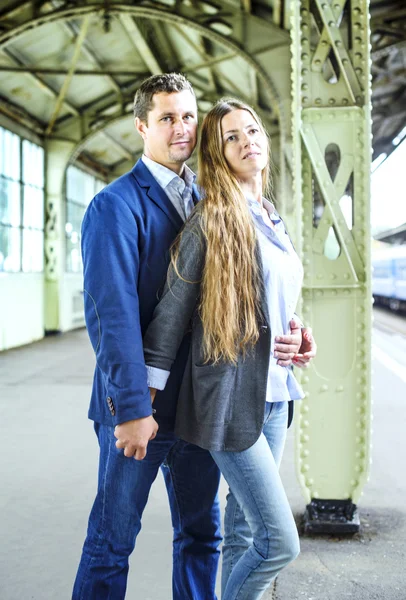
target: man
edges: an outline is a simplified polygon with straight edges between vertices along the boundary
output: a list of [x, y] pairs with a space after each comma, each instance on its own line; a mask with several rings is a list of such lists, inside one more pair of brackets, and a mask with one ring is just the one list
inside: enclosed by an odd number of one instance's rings
[[[162, 467], [170, 505], [174, 532], [172, 589], [174, 600], [214, 600], [220, 538], [218, 498], [219, 471], [208, 452], [175, 438], [173, 431], [176, 403], [189, 348], [189, 336], [185, 337], [164, 391], [156, 393], [153, 411], [149, 389], [163, 387], [160, 369], [146, 369], [143, 356], [142, 337], [150, 321], [166, 276], [170, 247], [197, 200], [193, 172], [184, 164], [195, 148], [197, 135], [197, 108], [195, 95], [189, 82], [179, 74], [165, 74], [149, 77], [138, 89], [134, 103], [135, 127], [144, 140], [144, 154], [131, 171], [103, 189], [91, 202], [84, 218], [82, 229], [86, 325], [97, 359], [89, 415], [94, 422], [100, 448], [98, 492], [89, 518], [88, 530], [74, 587], [73, 600], [120, 600], [125, 597], [129, 556], [133, 550], [151, 485]], [[298, 349], [297, 336], [285, 336], [280, 346], [281, 358], [289, 363], [293, 355], [292, 348]]]

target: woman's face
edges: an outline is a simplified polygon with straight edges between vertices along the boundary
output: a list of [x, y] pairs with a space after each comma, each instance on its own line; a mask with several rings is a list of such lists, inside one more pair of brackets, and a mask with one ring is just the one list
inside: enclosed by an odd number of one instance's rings
[[267, 164], [268, 158], [268, 146], [266, 137], [249, 111], [240, 109], [236, 109], [222, 117], [221, 126], [224, 156], [233, 174], [241, 181], [248, 180], [262, 171]]

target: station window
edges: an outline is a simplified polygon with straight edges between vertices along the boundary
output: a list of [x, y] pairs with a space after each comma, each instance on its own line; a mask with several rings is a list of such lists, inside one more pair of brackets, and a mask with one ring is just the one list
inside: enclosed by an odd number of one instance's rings
[[69, 166], [66, 175], [66, 223], [65, 227], [66, 241], [66, 270], [69, 272], [80, 272], [82, 268], [81, 249], [81, 224], [86, 208], [96, 193], [105, 186], [105, 182], [74, 166]]
[[44, 264], [44, 152], [42, 148], [1, 127], [0, 128], [0, 271], [11, 272], [42, 272]]

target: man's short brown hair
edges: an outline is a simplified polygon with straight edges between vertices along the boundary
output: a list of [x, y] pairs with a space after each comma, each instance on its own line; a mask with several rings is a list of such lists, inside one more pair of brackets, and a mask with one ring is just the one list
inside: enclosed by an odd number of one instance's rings
[[143, 81], [143, 82], [136, 92], [134, 100], [134, 117], [138, 117], [142, 121], [147, 123], [148, 117], [148, 113], [152, 110], [153, 104], [153, 95], [160, 93], [173, 93], [188, 90], [195, 96], [193, 88], [190, 82], [182, 74], [176, 73], [166, 73], [152, 76]]

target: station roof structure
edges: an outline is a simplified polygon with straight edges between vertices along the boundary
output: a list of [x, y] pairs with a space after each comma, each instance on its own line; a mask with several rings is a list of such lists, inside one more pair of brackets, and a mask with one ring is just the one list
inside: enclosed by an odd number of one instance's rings
[[374, 235], [374, 239], [379, 241], [398, 245], [402, 244], [406, 244], [406, 222], [398, 227], [383, 231], [380, 232]]
[[[289, 2], [285, 0], [182, 0], [153, 0], [137, 2], [121, 2], [117, 0], [2, 0], [0, 8], [0, 112], [34, 132], [42, 139], [55, 137], [81, 139], [76, 158], [111, 177], [127, 169], [142, 152], [141, 139], [133, 134], [132, 100], [141, 81], [149, 75], [169, 71], [179, 71], [186, 74], [195, 88], [200, 112], [204, 114], [215, 99], [222, 95], [239, 96], [256, 106], [272, 135], [279, 125], [272, 106], [255, 73], [231, 39], [236, 30], [251, 41], [254, 56], [265, 57], [276, 48], [289, 46]], [[374, 158], [382, 154], [389, 155], [394, 147], [393, 140], [402, 133], [406, 122], [406, 7], [403, 0], [371, 0], [373, 135]], [[273, 33], [270, 38], [267, 24], [273, 24]], [[252, 18], [248, 27], [245, 17], [248, 13]]]

